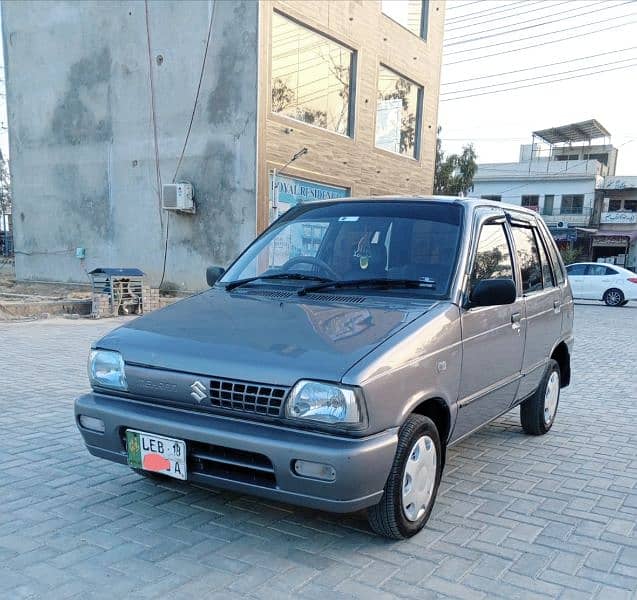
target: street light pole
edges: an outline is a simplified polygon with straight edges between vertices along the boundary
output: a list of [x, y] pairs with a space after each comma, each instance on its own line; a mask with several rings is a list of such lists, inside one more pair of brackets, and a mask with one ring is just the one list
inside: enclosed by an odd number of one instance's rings
[[271, 218], [270, 222], [272, 222], [278, 218], [279, 214], [278, 215], [279, 203], [278, 201], [279, 197], [279, 187], [277, 179], [279, 174], [280, 176], [288, 166], [309, 152], [307, 147], [304, 147], [297, 152], [296, 152], [288, 162], [279, 170], [273, 168], [272, 177], [272, 185], [273, 185], [271, 206], [272, 210]]

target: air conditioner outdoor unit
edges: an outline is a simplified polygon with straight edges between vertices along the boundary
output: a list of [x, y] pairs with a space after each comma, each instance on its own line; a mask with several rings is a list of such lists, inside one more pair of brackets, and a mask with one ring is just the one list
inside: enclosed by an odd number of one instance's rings
[[196, 212], [193, 197], [193, 188], [190, 183], [182, 182], [177, 183], [163, 184], [162, 189], [162, 209], [177, 211], [192, 213]]
[[563, 221], [559, 221], [558, 223], [557, 221], [556, 227], [559, 229], [567, 229], [569, 228], [569, 224], [568, 223]]

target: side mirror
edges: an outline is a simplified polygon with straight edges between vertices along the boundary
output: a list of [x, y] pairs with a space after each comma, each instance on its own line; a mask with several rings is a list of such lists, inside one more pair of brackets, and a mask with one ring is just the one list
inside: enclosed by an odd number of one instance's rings
[[477, 282], [470, 295], [470, 307], [504, 305], [514, 303], [516, 299], [516, 287], [513, 279], [485, 279]]
[[206, 273], [206, 279], [207, 283], [211, 288], [215, 284], [217, 280], [221, 278], [225, 272], [225, 269], [222, 267], [216, 266], [212, 266], [207, 268]]

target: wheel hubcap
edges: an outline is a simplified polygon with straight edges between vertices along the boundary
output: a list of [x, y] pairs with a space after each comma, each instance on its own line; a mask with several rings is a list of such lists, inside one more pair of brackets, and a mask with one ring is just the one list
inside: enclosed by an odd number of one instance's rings
[[546, 388], [544, 406], [544, 421], [547, 426], [553, 421], [556, 412], [559, 396], [559, 376], [557, 372], [553, 371], [550, 376]]
[[607, 294], [607, 296], [609, 304], [615, 305], [620, 303], [621, 301], [621, 297], [619, 293], [615, 291], [612, 291]]
[[425, 512], [432, 498], [436, 479], [437, 457], [436, 446], [431, 437], [424, 435], [417, 440], [413, 445], [408, 456], [403, 477], [402, 490], [403, 512], [408, 521], [417, 521]]

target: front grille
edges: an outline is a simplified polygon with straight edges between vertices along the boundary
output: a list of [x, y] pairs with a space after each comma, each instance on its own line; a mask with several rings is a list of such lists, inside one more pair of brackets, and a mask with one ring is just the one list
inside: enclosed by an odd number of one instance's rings
[[275, 417], [280, 416], [282, 405], [288, 389], [264, 384], [237, 381], [222, 379], [210, 379], [210, 403], [214, 407], [235, 411], [246, 412]]

